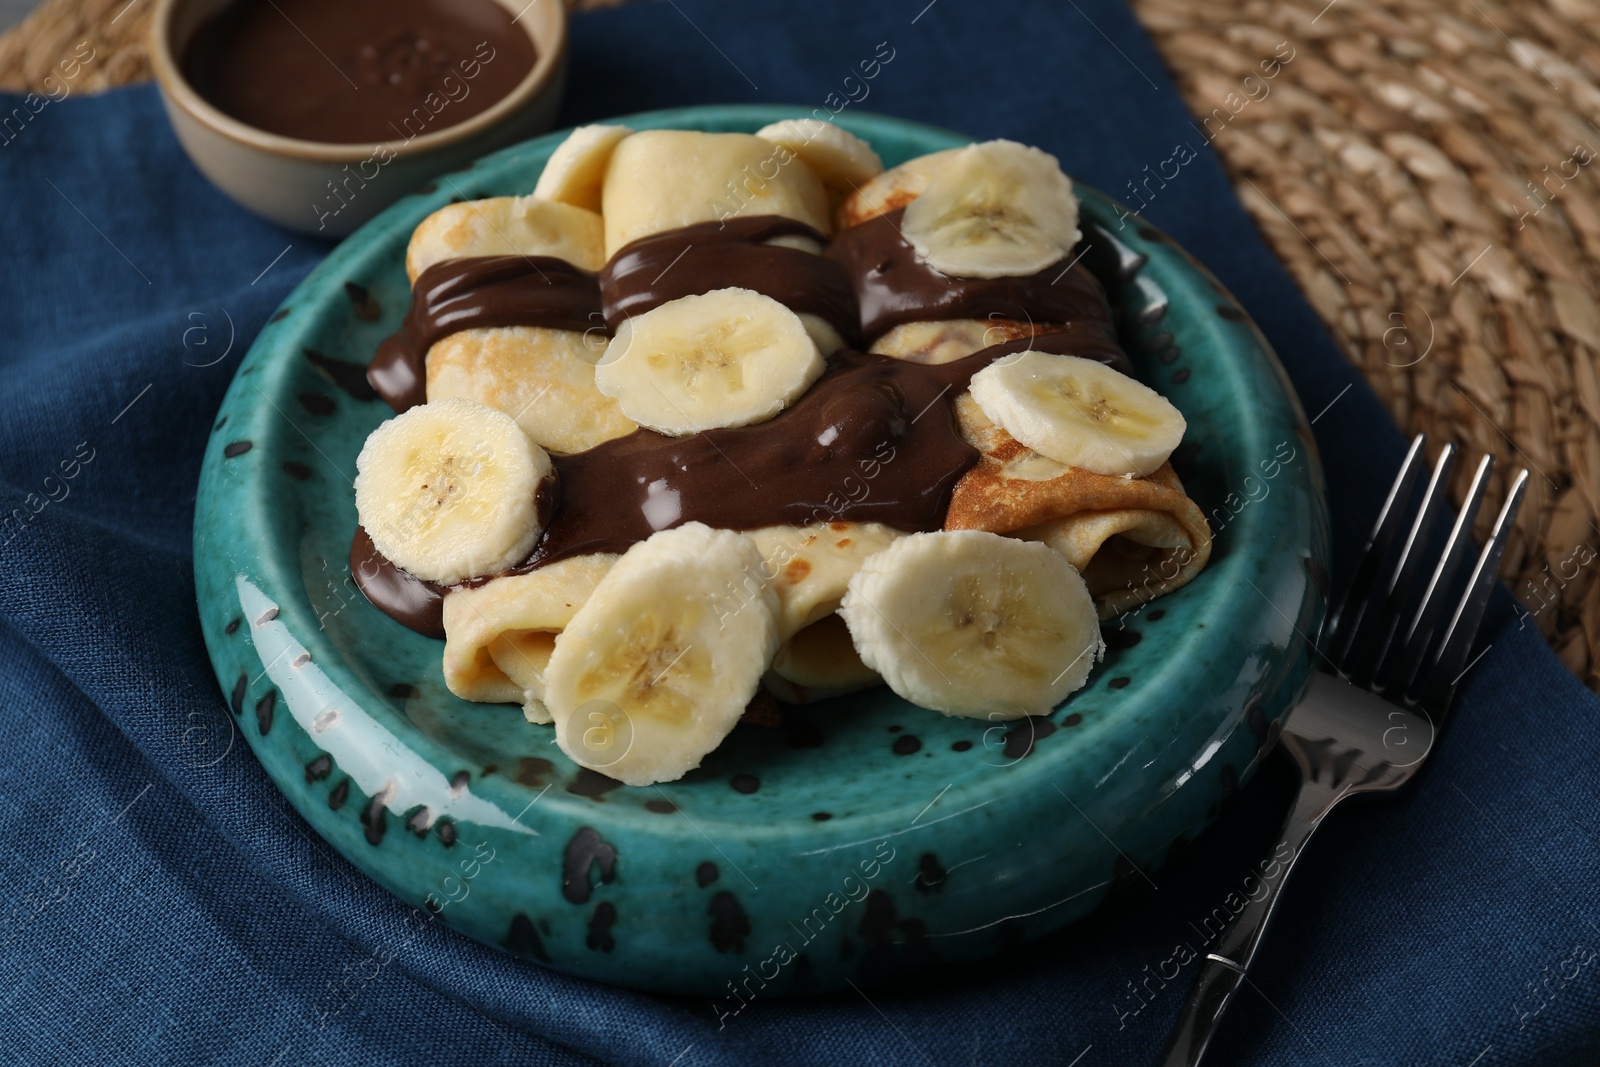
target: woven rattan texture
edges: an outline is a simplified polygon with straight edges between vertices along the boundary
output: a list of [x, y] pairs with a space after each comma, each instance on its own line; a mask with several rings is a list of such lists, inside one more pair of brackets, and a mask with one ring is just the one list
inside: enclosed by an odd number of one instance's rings
[[[1223, 159], [1246, 206], [1345, 350], [1405, 427], [1500, 457], [1502, 473], [1523, 464], [1535, 471], [1506, 565], [1515, 590], [1564, 661], [1593, 687], [1600, 688], [1600, 566], [1592, 566], [1600, 536], [1600, 315], [1593, 296], [1600, 273], [1600, 204], [1593, 164], [1600, 149], [1600, 9], [1592, 0], [1344, 0], [1281, 3], [1274, 0], [1131, 0], [1183, 91], [1195, 118], [1195, 144], [1208, 141]], [[46, 0], [25, 22], [0, 37], [0, 88], [53, 93], [92, 91], [149, 77], [144, 38], [154, 0]], [[1137, 187], [1109, 191], [1136, 205], [1143, 197]]]
[[[1591, 566], [1600, 537], [1600, 314], [1595, 302], [1600, 230], [1595, 164], [1600, 142], [1600, 7], [1587, 0], [1338, 0], [1308, 4], [1213, 0], [1132, 0], [1183, 90], [1199, 129], [1224, 159], [1244, 203], [1341, 344], [1404, 426], [1500, 459], [1495, 495], [1518, 464], [1534, 471], [1504, 572], [1561, 658], [1593, 688], [1600, 685], [1600, 566]], [[1472, 463], [1458, 470], [1457, 493], [1464, 492]]]

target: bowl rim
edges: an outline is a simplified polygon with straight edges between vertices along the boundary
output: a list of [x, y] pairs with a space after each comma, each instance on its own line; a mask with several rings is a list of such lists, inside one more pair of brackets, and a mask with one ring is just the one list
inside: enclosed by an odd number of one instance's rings
[[[512, 91], [483, 111], [463, 121], [407, 140], [343, 143], [314, 141], [271, 133], [238, 120], [206, 101], [184, 76], [171, 42], [172, 21], [182, 5], [196, 0], [157, 0], [148, 32], [148, 50], [155, 79], [166, 100], [212, 133], [242, 146], [275, 155], [314, 162], [358, 163], [386, 149], [397, 159], [426, 155], [434, 150], [459, 144], [502, 123], [555, 85], [567, 54], [568, 16], [563, 3], [531, 4], [522, 10], [525, 15], [535, 6], [546, 9], [523, 22], [521, 14], [514, 19], [535, 44], [535, 63]], [[508, 10], [511, 5], [491, 0]]]

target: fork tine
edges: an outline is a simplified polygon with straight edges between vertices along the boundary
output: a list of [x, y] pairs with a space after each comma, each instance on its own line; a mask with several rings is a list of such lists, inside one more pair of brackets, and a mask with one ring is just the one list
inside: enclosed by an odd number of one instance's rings
[[1524, 467], [1515, 477], [1489, 537], [1482, 549], [1465, 590], [1446, 631], [1438, 656], [1424, 684], [1419, 703], [1440, 723], [1468, 663], [1468, 657], [1479, 631], [1504, 550], [1529, 477], [1529, 472]]
[[1399, 622], [1414, 594], [1418, 574], [1425, 563], [1425, 540], [1445, 502], [1446, 486], [1457, 452], [1453, 443], [1445, 443], [1434, 465], [1420, 506], [1412, 522], [1383, 594], [1379, 624], [1354, 642], [1344, 670], [1357, 684], [1370, 688], [1390, 647]]
[[1445, 598], [1453, 579], [1472, 547], [1470, 532], [1482, 503], [1494, 465], [1493, 454], [1485, 454], [1478, 465], [1463, 505], [1449, 534], [1445, 550], [1431, 576], [1422, 599], [1405, 633], [1402, 651], [1386, 672], [1385, 692], [1402, 696], [1411, 690], [1426, 660], [1426, 654], [1436, 632], [1440, 616], [1445, 607]]
[[1405, 502], [1412, 490], [1416, 476], [1421, 468], [1421, 455], [1427, 436], [1418, 433], [1413, 439], [1368, 538], [1361, 560], [1345, 596], [1329, 615], [1324, 628], [1329, 659], [1337, 668], [1342, 664], [1367, 606], [1403, 515]]

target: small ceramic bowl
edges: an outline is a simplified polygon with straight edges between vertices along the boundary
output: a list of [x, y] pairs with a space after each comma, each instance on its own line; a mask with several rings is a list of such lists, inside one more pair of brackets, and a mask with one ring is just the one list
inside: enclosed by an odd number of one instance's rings
[[345, 236], [393, 202], [440, 174], [458, 168], [485, 153], [549, 130], [559, 107], [567, 74], [567, 15], [561, 3], [523, 4], [515, 0], [496, 0], [509, 10], [522, 13], [515, 21], [533, 41], [536, 57], [533, 67], [511, 93], [486, 110], [462, 122], [387, 143], [337, 144], [304, 140], [266, 132], [236, 120], [205, 101], [183, 75], [179, 58], [196, 30], [230, 0], [159, 0], [152, 21], [150, 55], [166, 112], [184, 151], [207, 178], [241, 206], [290, 229], [328, 237]]

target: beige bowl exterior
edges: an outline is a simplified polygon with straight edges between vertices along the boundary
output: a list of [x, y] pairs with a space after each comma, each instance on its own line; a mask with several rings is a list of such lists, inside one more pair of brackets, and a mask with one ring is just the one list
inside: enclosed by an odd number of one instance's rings
[[512, 12], [523, 11], [517, 22], [532, 38], [537, 55], [533, 68], [511, 93], [468, 121], [447, 126], [449, 101], [435, 113], [420, 107], [391, 142], [343, 145], [301, 140], [268, 133], [235, 120], [204, 101], [181, 75], [178, 58], [196, 28], [228, 0], [159, 0], [152, 21], [150, 52], [164, 107], [178, 139], [191, 160], [210, 181], [241, 206], [289, 229], [325, 237], [345, 236], [399, 198], [416, 191], [431, 178], [460, 167], [490, 151], [550, 130], [561, 101], [567, 75], [567, 16], [561, 0], [537, 0], [523, 9], [523, 0], [495, 0]]

